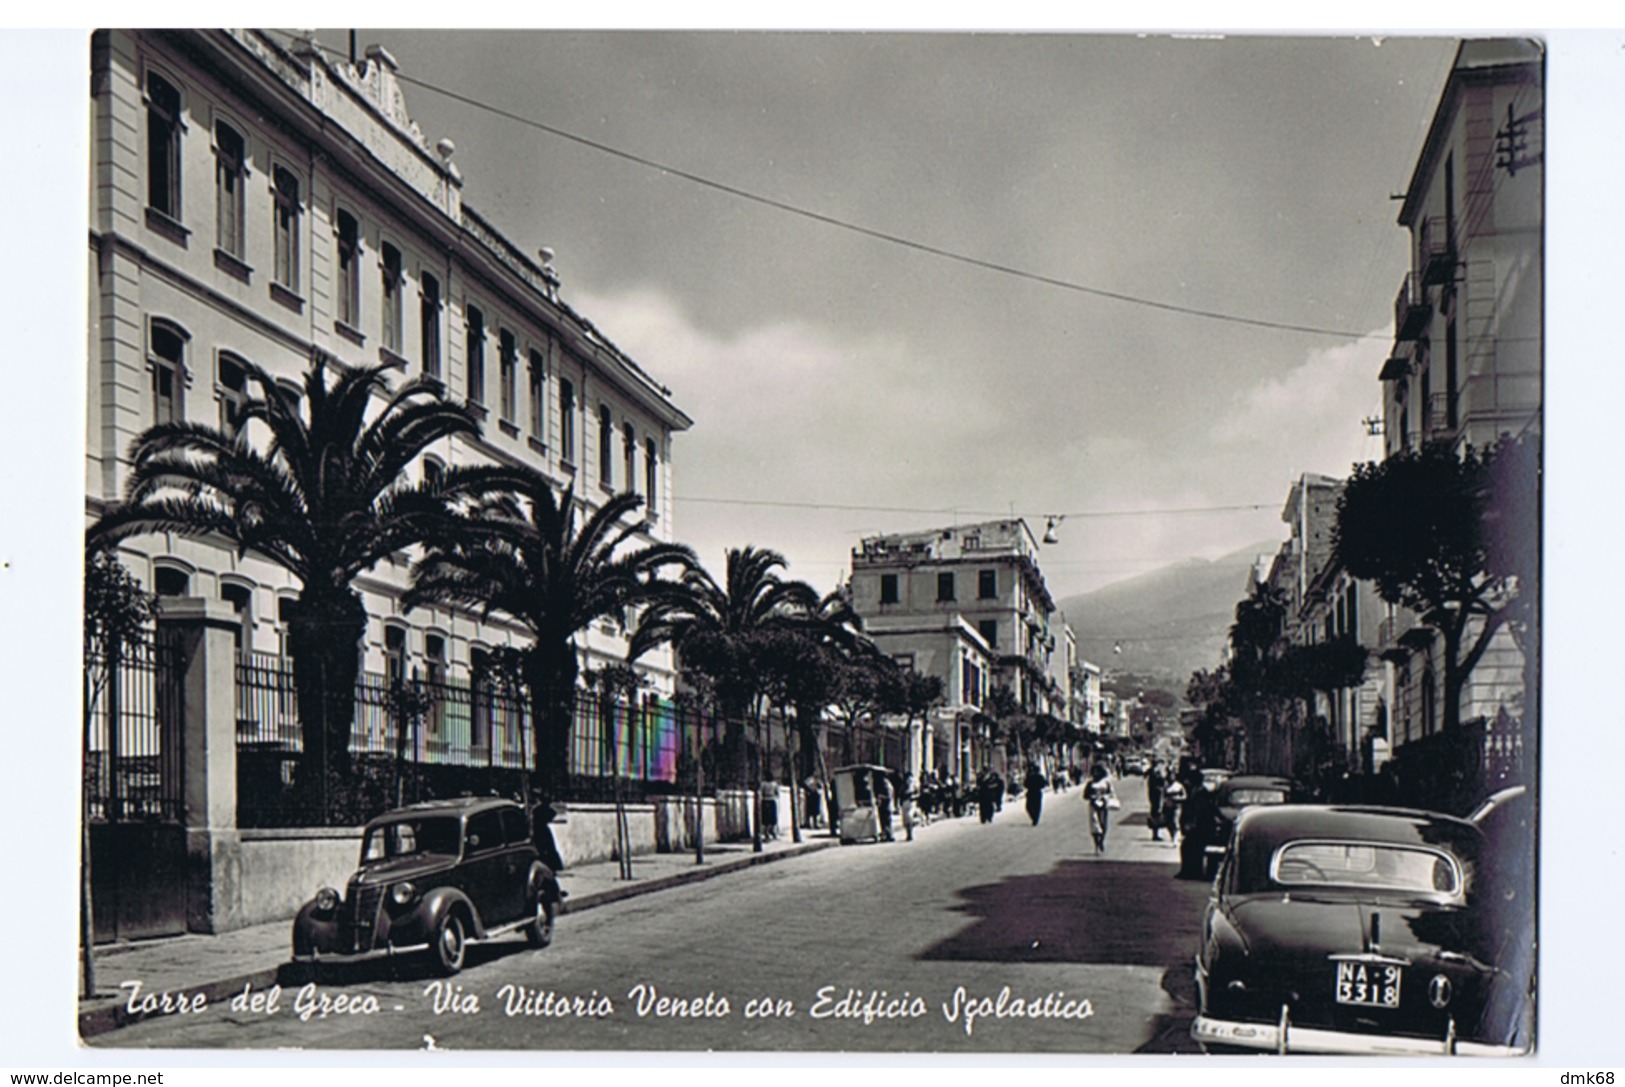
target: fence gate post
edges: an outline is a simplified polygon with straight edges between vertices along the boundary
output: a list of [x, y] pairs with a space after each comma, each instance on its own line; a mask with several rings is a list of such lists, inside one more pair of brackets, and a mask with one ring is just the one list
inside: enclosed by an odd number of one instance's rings
[[215, 933], [234, 927], [224, 905], [235, 900], [237, 888], [226, 886], [230, 873], [240, 869], [240, 842], [237, 826], [236, 674], [235, 631], [240, 630], [241, 619], [226, 601], [198, 597], [164, 598], [158, 624], [159, 639], [171, 647], [184, 712], [178, 725], [181, 775], [182, 816], [186, 837], [187, 867], [187, 922], [189, 931]]

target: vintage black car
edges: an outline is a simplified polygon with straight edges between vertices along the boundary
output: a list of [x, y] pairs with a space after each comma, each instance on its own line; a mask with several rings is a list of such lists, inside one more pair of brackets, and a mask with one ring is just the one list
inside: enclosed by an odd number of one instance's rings
[[1480, 888], [1492, 863], [1478, 827], [1466, 820], [1428, 812], [1394, 808], [1286, 805], [1250, 807], [1241, 814], [1206, 908], [1196, 964], [1199, 1011], [1191, 1036], [1210, 1051], [1261, 1051], [1336, 1054], [1410, 1054], [1514, 1055], [1528, 1050], [1517, 997], [1529, 984], [1495, 961], [1502, 944]]
[[469, 798], [424, 803], [394, 810], [366, 824], [359, 865], [342, 897], [334, 888], [324, 887], [297, 913], [292, 930], [293, 959], [298, 962], [349, 960], [424, 951], [434, 972], [449, 975], [462, 969], [467, 943], [521, 931], [532, 946], [545, 947], [551, 942], [560, 894], [556, 874], [540, 861], [526, 809], [514, 802], [490, 798]]
[[[1201, 872], [1202, 878], [1212, 878], [1228, 845], [1236, 818], [1243, 809], [1251, 806], [1285, 804], [1301, 798], [1295, 784], [1288, 778], [1264, 775], [1238, 774], [1217, 779], [1209, 791], [1211, 803], [1189, 805], [1186, 810], [1192, 817], [1184, 829], [1183, 850], [1190, 855], [1182, 857], [1182, 864], [1189, 870]], [[1203, 821], [1202, 826], [1193, 825], [1197, 817]]]

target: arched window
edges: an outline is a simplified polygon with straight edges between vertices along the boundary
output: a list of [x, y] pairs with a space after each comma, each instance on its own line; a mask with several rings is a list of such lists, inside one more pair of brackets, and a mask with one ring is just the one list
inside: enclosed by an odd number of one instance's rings
[[433, 276], [424, 272], [420, 277], [420, 335], [422, 358], [422, 371], [425, 376], [439, 379], [441, 375], [441, 306], [439, 281]]
[[220, 406], [220, 428], [227, 433], [236, 433], [241, 424], [243, 410], [249, 400], [247, 370], [244, 360], [228, 352], [222, 352], [217, 361], [217, 396]]
[[607, 404], [600, 404], [599, 413], [599, 460], [600, 482], [605, 489], [613, 489], [613, 426], [611, 410]]
[[221, 599], [231, 605], [238, 615], [238, 625], [233, 631], [235, 647], [240, 657], [246, 657], [253, 647], [252, 635], [254, 623], [252, 613], [253, 590], [251, 586], [238, 582], [222, 582], [219, 589]]
[[466, 311], [467, 398], [470, 403], [480, 405], [484, 403], [483, 389], [484, 381], [484, 348], [485, 324], [483, 312], [475, 306], [467, 306]]
[[516, 336], [511, 330], [503, 328], [499, 332], [499, 407], [501, 420], [513, 424], [517, 418], [517, 369], [518, 361]]
[[300, 269], [300, 218], [302, 209], [299, 179], [289, 170], [278, 165], [273, 171], [273, 218], [274, 260], [273, 277], [276, 284], [295, 294], [299, 291]]
[[181, 597], [191, 595], [191, 570], [178, 565], [159, 563], [154, 566], [154, 592], [159, 597]]
[[240, 262], [244, 256], [244, 192], [246, 169], [246, 145], [243, 137], [233, 126], [218, 120], [215, 126], [217, 229], [216, 247]]
[[181, 135], [183, 130], [181, 93], [177, 88], [162, 76], [154, 72], [147, 72], [146, 83], [148, 202], [150, 208], [177, 222], [181, 216]]
[[386, 673], [386, 682], [391, 691], [398, 685], [404, 683], [407, 678], [406, 656], [407, 652], [407, 627], [397, 623], [388, 623], [384, 629], [384, 638]]
[[336, 231], [338, 264], [337, 285], [337, 319], [352, 330], [360, 328], [360, 250], [361, 244], [360, 227], [356, 217], [341, 209], [336, 215]]
[[166, 320], [154, 319], [149, 328], [149, 367], [151, 371], [155, 423], [180, 422], [184, 417], [184, 391], [186, 370], [185, 353], [190, 336], [179, 326]]
[[385, 242], [381, 248], [380, 270], [382, 293], [382, 319], [381, 336], [384, 349], [399, 356], [404, 351], [403, 336], [403, 316], [402, 297], [404, 288], [402, 255], [398, 248]]

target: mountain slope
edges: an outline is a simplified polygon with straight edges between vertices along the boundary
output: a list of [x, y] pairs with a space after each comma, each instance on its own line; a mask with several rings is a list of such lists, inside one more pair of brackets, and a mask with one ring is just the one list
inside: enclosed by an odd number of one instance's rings
[[1274, 552], [1280, 545], [1274, 541], [1265, 541], [1214, 560], [1192, 559], [1059, 601], [1059, 606], [1076, 635], [1079, 657], [1103, 668], [1163, 679], [1181, 693], [1192, 671], [1217, 666], [1237, 605], [1247, 591], [1249, 571], [1260, 555]]

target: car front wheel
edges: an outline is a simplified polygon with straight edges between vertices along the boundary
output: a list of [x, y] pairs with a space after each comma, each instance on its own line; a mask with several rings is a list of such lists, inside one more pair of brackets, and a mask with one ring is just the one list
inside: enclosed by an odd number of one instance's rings
[[440, 919], [435, 928], [430, 946], [431, 964], [437, 973], [448, 976], [458, 973], [463, 965], [466, 949], [466, 930], [462, 919], [454, 912], [448, 912]]

